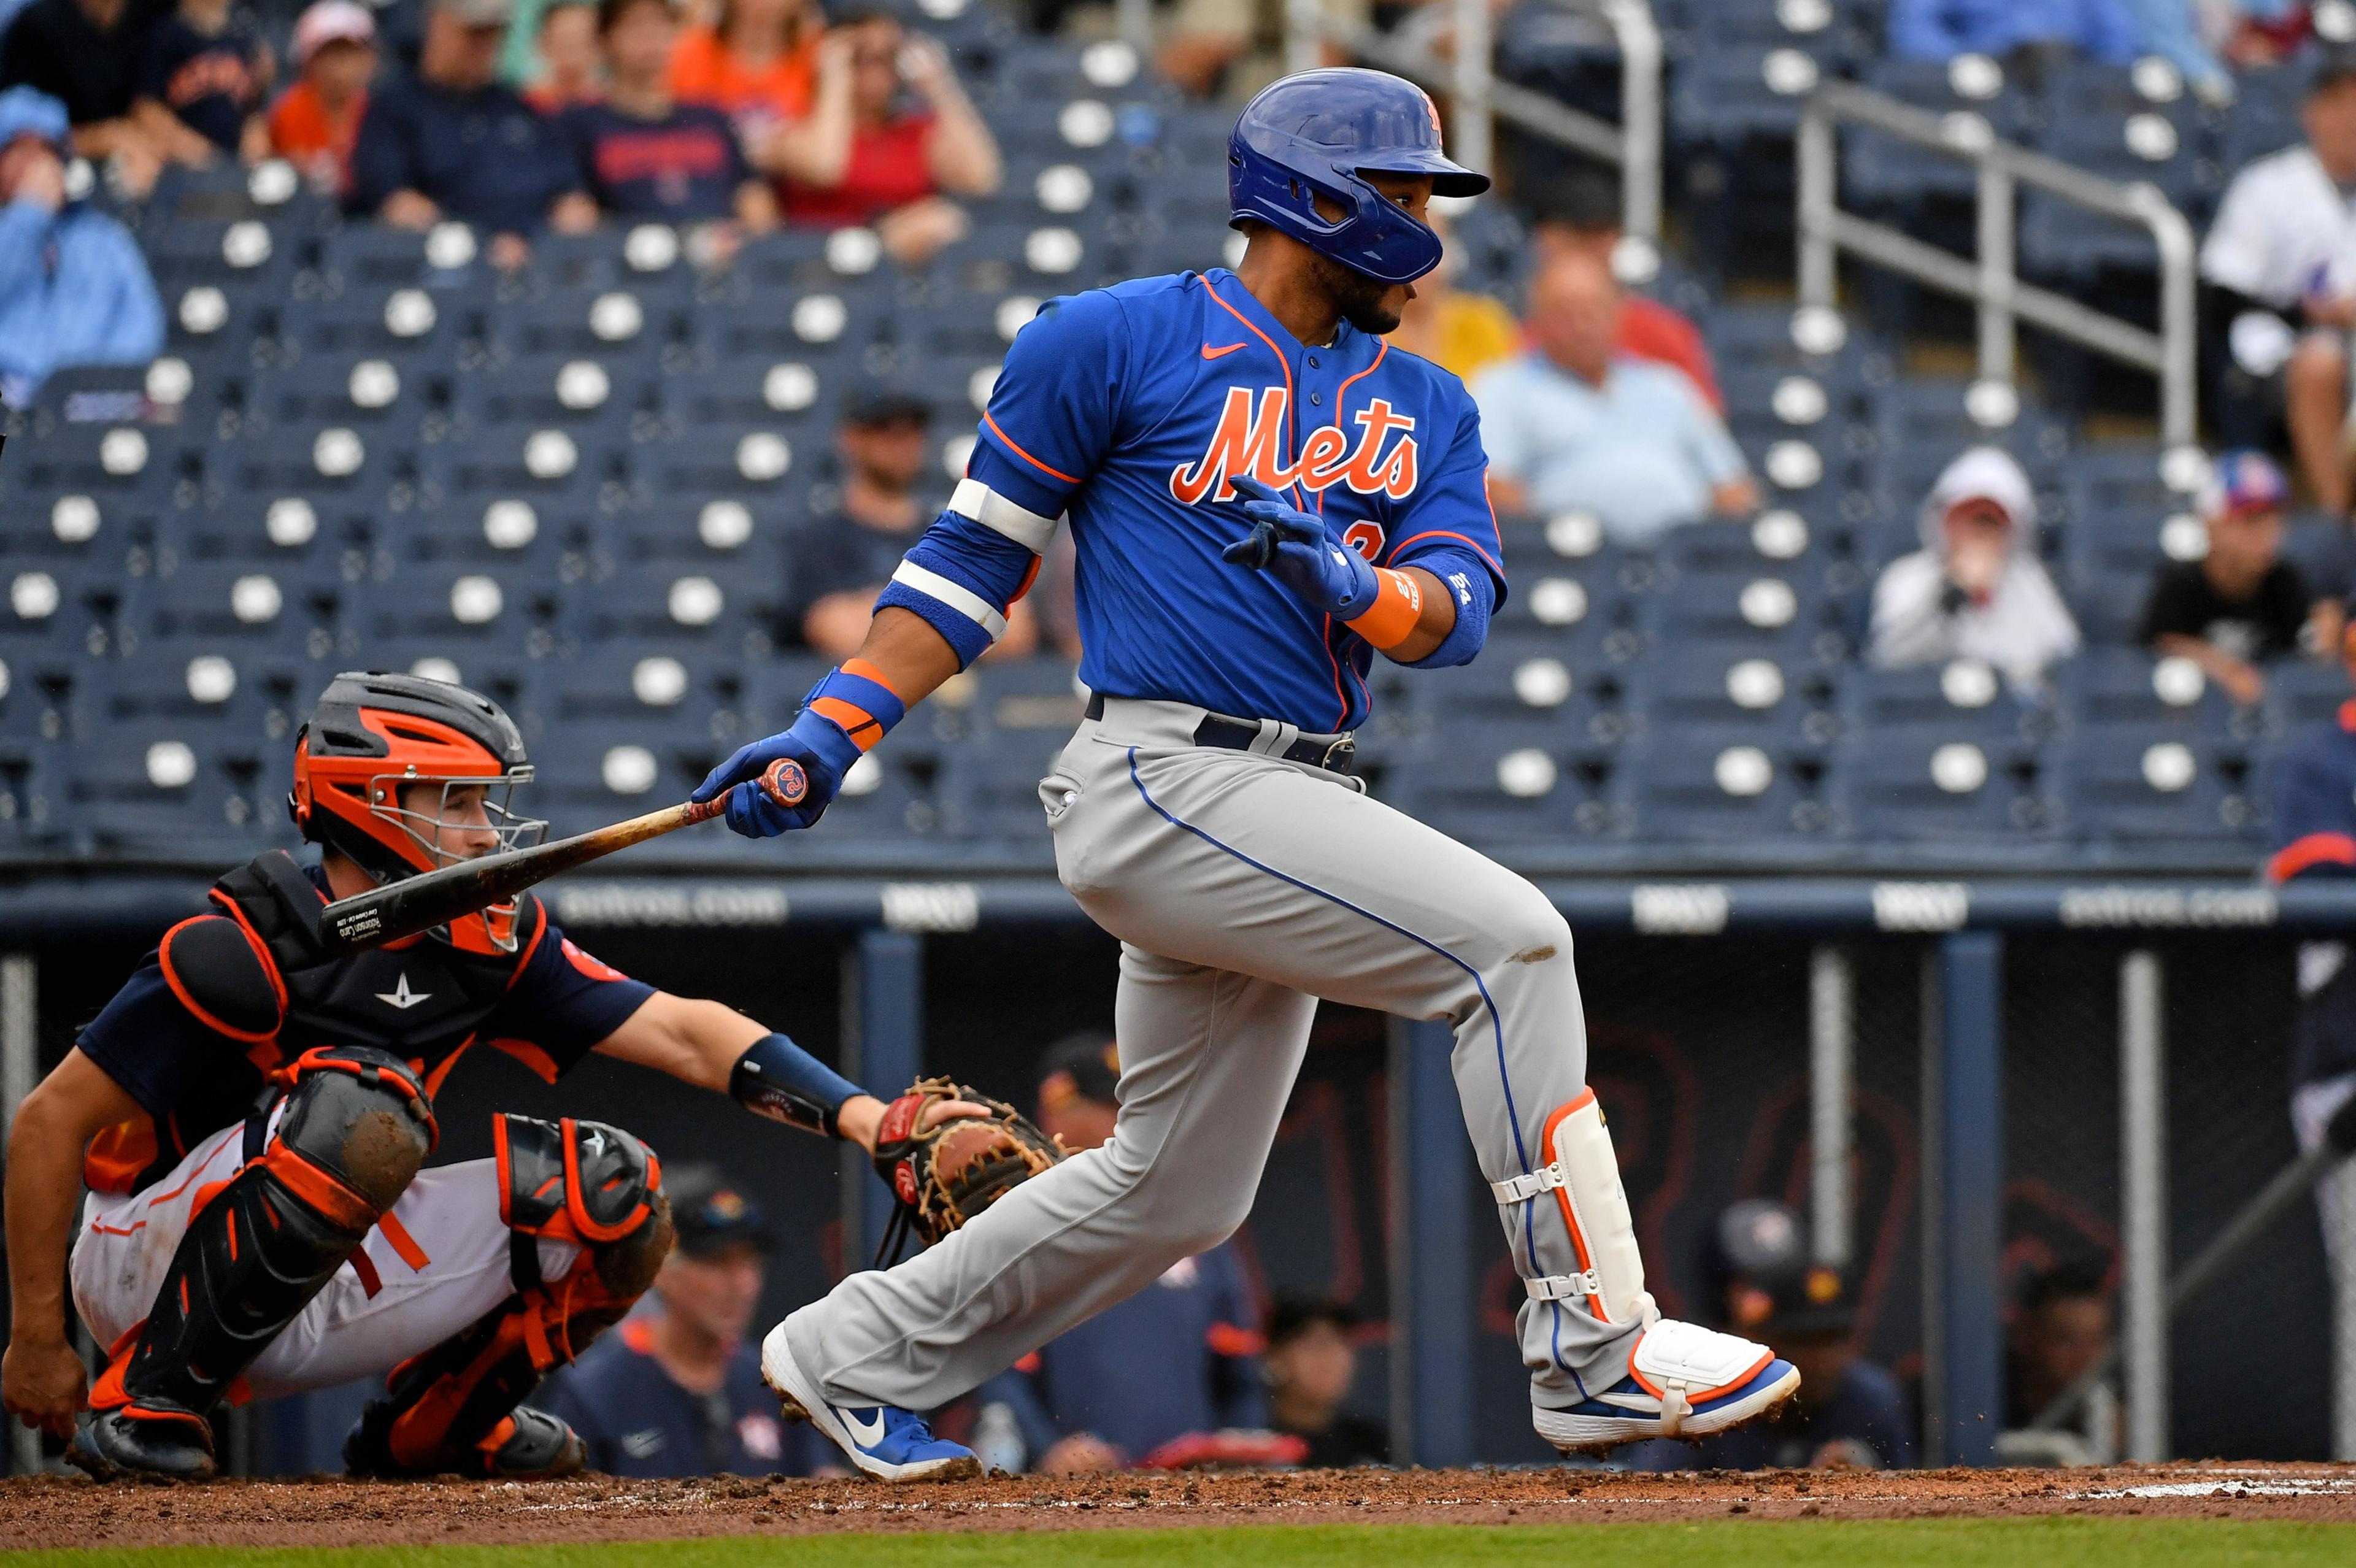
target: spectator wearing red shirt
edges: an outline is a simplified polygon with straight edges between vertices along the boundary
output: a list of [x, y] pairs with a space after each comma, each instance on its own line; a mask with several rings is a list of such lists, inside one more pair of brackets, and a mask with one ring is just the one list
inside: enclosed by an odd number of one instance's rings
[[594, 13], [609, 89], [603, 102], [575, 105], [562, 119], [580, 165], [581, 181], [602, 212], [629, 220], [713, 225], [714, 261], [732, 255], [744, 231], [765, 232], [777, 222], [774, 194], [749, 166], [728, 115], [714, 105], [678, 103], [668, 86], [668, 67], [679, 31], [669, 0], [600, 0]]
[[[1573, 174], [1537, 200], [1535, 239], [1540, 266], [1562, 252], [1585, 253], [1611, 266], [1622, 238], [1621, 193], [1617, 181], [1599, 173]], [[1726, 404], [1698, 327], [1681, 312], [1644, 295], [1630, 293], [1625, 297], [1616, 353], [1665, 364], [1686, 372], [1717, 412], [1723, 413]]]
[[348, 163], [367, 102], [367, 88], [377, 63], [375, 27], [368, 9], [355, 0], [316, 0], [299, 17], [291, 41], [297, 79], [269, 110], [268, 127], [273, 150], [301, 169], [314, 187], [333, 194], [348, 179]]
[[[848, 55], [850, 91], [840, 98], [827, 92], [827, 60], [821, 56], [819, 93], [810, 117], [814, 133], [840, 148], [840, 159], [799, 171], [786, 183], [784, 205], [787, 222], [817, 227], [873, 226], [889, 252], [905, 263], [920, 263], [967, 232], [966, 213], [944, 194], [983, 196], [997, 190], [1002, 174], [996, 140], [962, 91], [946, 53], [929, 38], [905, 36], [897, 22], [883, 15], [850, 19], [829, 35], [828, 45], [842, 40]], [[913, 90], [913, 104], [901, 92], [904, 82]]]

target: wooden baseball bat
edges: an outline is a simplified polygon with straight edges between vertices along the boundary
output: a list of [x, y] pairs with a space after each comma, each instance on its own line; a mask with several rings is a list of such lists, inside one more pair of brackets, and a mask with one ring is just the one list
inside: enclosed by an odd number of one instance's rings
[[[327, 904], [317, 918], [319, 937], [329, 949], [350, 951], [374, 946], [440, 926], [512, 896], [560, 872], [599, 859], [622, 848], [720, 816], [725, 808], [725, 792], [707, 803], [684, 803], [552, 842], [483, 856], [392, 882]], [[808, 795], [808, 783], [799, 763], [779, 758], [756, 781], [771, 800], [782, 806], [798, 805]]]

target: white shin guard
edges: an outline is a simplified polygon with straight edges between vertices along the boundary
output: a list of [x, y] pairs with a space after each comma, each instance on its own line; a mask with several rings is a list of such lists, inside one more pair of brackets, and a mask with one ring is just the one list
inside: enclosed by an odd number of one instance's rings
[[1541, 1136], [1541, 1151], [1548, 1163], [1526, 1175], [1491, 1184], [1499, 1203], [1537, 1202], [1553, 1193], [1568, 1229], [1580, 1269], [1578, 1274], [1527, 1278], [1525, 1290], [1533, 1300], [1582, 1300], [1588, 1314], [1609, 1325], [1650, 1325], [1659, 1315], [1645, 1287], [1644, 1266], [1610, 1135], [1591, 1086], [1548, 1117]]

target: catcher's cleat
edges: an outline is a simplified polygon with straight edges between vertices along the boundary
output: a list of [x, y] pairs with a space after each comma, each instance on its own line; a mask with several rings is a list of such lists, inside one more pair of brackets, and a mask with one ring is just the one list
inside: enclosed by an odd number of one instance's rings
[[782, 1324], [766, 1335], [762, 1347], [763, 1381], [779, 1396], [788, 1419], [806, 1419], [836, 1445], [861, 1473], [886, 1481], [955, 1480], [978, 1478], [981, 1468], [972, 1449], [934, 1436], [922, 1418], [897, 1406], [841, 1406], [824, 1399], [816, 1383], [798, 1368], [787, 1346]]
[[66, 1453], [67, 1461], [97, 1478], [166, 1481], [204, 1480], [214, 1475], [216, 1467], [209, 1426], [200, 1416], [183, 1411], [135, 1413], [130, 1407], [99, 1411], [76, 1434]]
[[1569, 1409], [1533, 1408], [1533, 1423], [1537, 1434], [1565, 1454], [1601, 1451], [1626, 1443], [1658, 1437], [1697, 1440], [1723, 1433], [1767, 1415], [1798, 1390], [1798, 1371], [1764, 1347], [1734, 1336], [1669, 1319], [1660, 1319], [1643, 1331], [1632, 1354], [1628, 1376], [1604, 1392]]
[[475, 1445], [437, 1453], [418, 1465], [405, 1465], [393, 1458], [380, 1406], [372, 1404], [347, 1436], [342, 1454], [348, 1472], [356, 1477], [394, 1478], [448, 1473], [481, 1478], [519, 1480], [559, 1478], [581, 1472], [586, 1462], [585, 1445], [564, 1420], [529, 1407], [518, 1407]]

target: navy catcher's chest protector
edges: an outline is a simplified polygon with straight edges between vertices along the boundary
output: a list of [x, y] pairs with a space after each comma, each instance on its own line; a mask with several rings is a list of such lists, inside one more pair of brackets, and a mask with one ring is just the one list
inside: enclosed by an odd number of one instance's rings
[[284, 1018], [275, 1043], [284, 1060], [318, 1046], [369, 1046], [429, 1068], [467, 1041], [506, 996], [515, 975], [534, 950], [546, 922], [543, 909], [529, 893], [520, 901], [516, 927], [520, 938], [513, 954], [473, 955], [430, 937], [399, 948], [378, 948], [353, 955], [331, 954], [317, 941], [316, 923], [325, 897], [289, 854], [273, 849], [223, 876], [214, 887], [213, 900], [233, 909], [265, 948], [284, 991]]

